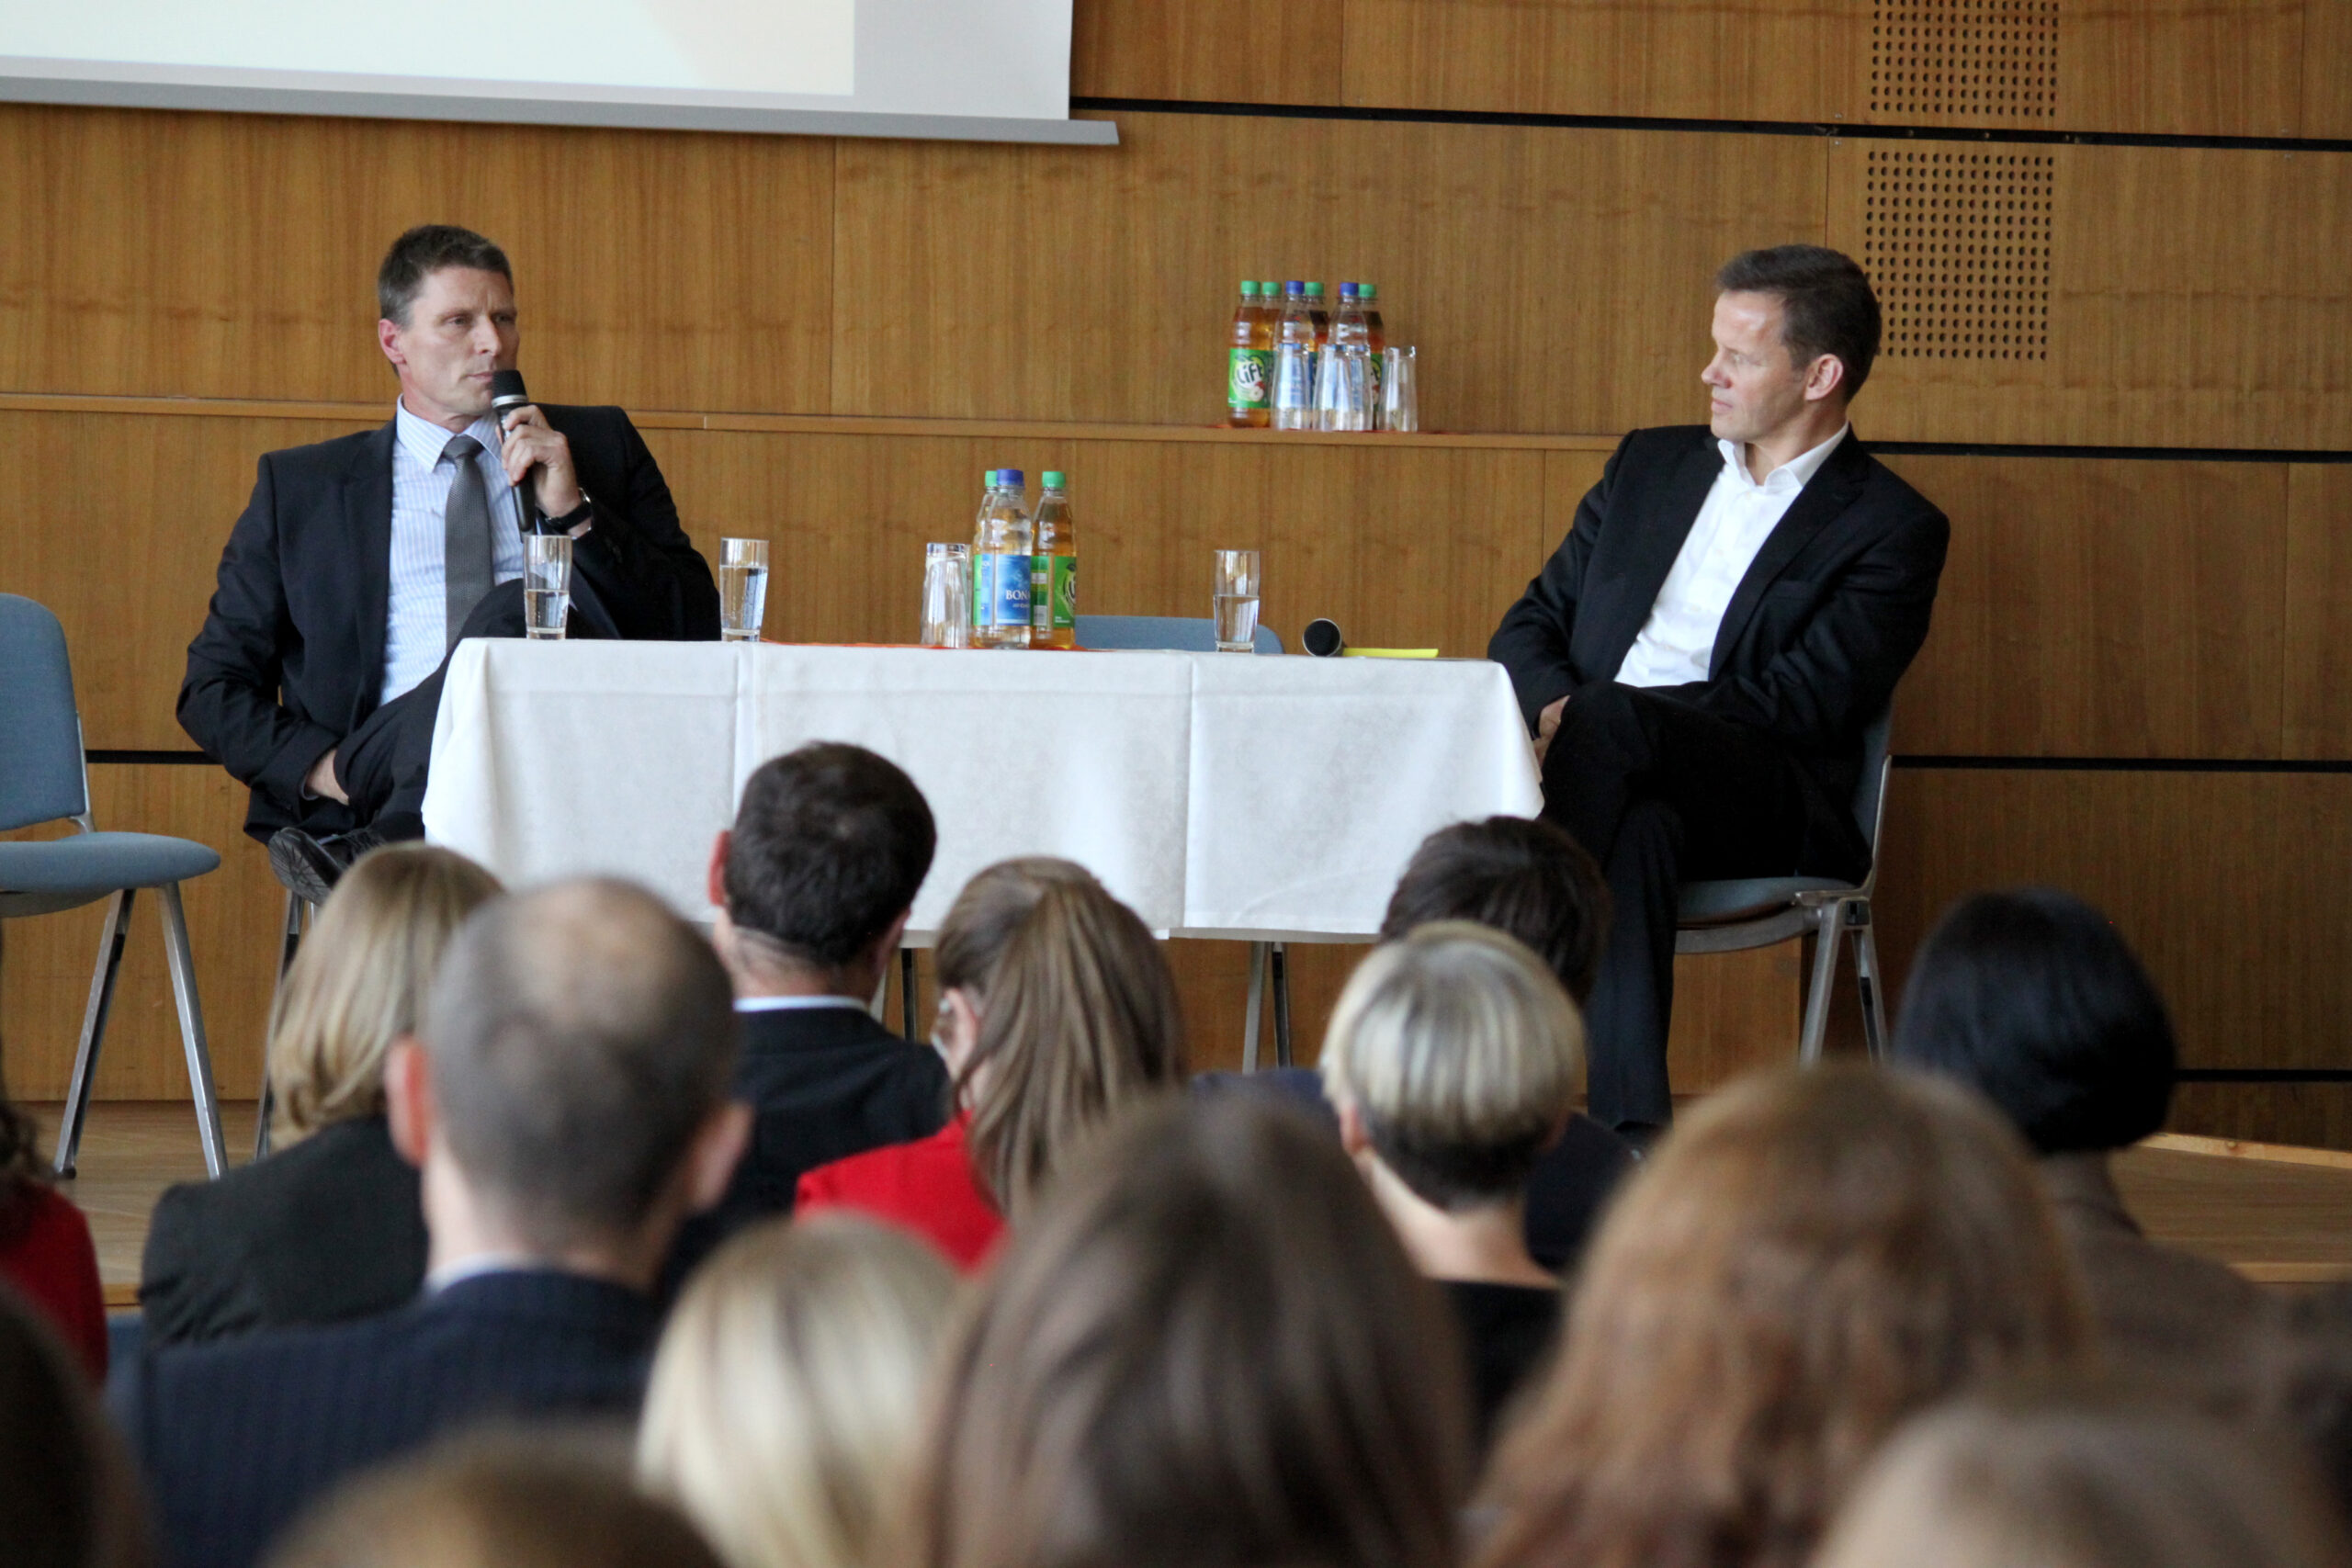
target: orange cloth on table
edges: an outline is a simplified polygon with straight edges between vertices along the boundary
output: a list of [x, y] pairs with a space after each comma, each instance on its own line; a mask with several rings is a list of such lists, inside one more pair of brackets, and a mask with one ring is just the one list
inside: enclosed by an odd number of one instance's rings
[[52, 1325], [96, 1381], [103, 1382], [107, 1369], [107, 1337], [103, 1292], [87, 1219], [71, 1201], [47, 1186], [29, 1184], [6, 1201], [13, 1211], [0, 1241], [0, 1274]]
[[965, 1111], [930, 1137], [862, 1152], [807, 1172], [797, 1186], [796, 1213], [841, 1207], [863, 1213], [923, 1236], [936, 1246], [963, 1271], [975, 1271], [985, 1262], [1006, 1229], [1001, 1213], [971, 1171], [966, 1139], [970, 1116]]

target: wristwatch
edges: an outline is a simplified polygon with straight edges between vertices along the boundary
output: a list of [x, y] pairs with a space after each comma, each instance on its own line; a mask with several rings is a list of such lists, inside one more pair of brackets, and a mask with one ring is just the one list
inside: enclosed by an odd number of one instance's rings
[[570, 512], [560, 516], [544, 518], [541, 525], [544, 532], [551, 534], [567, 533], [590, 520], [593, 514], [594, 502], [583, 490], [582, 502]]

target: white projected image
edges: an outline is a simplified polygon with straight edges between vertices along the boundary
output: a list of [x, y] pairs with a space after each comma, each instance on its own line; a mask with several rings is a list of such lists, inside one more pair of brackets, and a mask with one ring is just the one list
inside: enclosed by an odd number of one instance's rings
[[854, 92], [855, 0], [411, 0], [396, 8], [354, 0], [0, 0], [0, 54], [28, 59], [479, 83], [495, 82], [775, 95], [848, 96]]

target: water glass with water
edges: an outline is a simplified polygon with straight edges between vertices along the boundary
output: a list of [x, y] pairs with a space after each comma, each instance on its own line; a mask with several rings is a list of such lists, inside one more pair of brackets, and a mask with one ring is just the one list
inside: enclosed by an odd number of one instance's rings
[[1373, 429], [1372, 378], [1369, 349], [1363, 345], [1333, 345], [1323, 348], [1317, 381], [1318, 425], [1324, 431], [1362, 432]]
[[1418, 409], [1417, 350], [1411, 346], [1391, 347], [1385, 349], [1382, 391], [1382, 428], [1392, 432], [1415, 433], [1419, 429]]
[[533, 639], [561, 639], [565, 637], [569, 608], [573, 541], [568, 535], [532, 535], [525, 536], [524, 583], [526, 635]]
[[1217, 652], [1254, 652], [1254, 637], [1259, 616], [1261, 572], [1260, 552], [1250, 549], [1216, 550], [1213, 604], [1215, 643]]
[[729, 641], [759, 641], [763, 625], [765, 592], [768, 579], [768, 541], [763, 539], [723, 537], [720, 542], [719, 587], [722, 638]]
[[923, 647], [962, 649], [971, 647], [972, 611], [971, 547], [968, 544], [932, 542], [926, 545], [920, 641]]

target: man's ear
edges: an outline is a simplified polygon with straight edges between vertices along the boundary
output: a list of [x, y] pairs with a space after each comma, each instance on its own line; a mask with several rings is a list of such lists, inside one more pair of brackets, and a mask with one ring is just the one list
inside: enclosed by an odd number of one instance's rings
[[390, 1130], [397, 1152], [412, 1166], [422, 1168], [437, 1126], [437, 1101], [434, 1090], [430, 1057], [421, 1043], [410, 1035], [402, 1035], [390, 1046], [385, 1060], [384, 1085]]
[[725, 887], [725, 873], [731, 848], [731, 829], [720, 829], [716, 836], [707, 874], [707, 896], [711, 906], [723, 910], [728, 907]]
[[1351, 1157], [1361, 1156], [1371, 1151], [1372, 1142], [1361, 1111], [1351, 1099], [1341, 1097], [1337, 1100], [1334, 1107], [1338, 1116], [1342, 1147]]
[[736, 1168], [747, 1149], [753, 1122], [752, 1108], [741, 1102], [729, 1100], [705, 1121], [688, 1151], [686, 1174], [688, 1211], [696, 1214], [713, 1208], [726, 1194]]
[[1821, 400], [1843, 393], [1847, 380], [1846, 369], [1842, 360], [1833, 355], [1825, 354], [1816, 356], [1808, 370], [1804, 389], [1804, 395], [1807, 400]]
[[405, 357], [398, 341], [398, 334], [403, 329], [389, 319], [379, 319], [379, 347], [389, 362], [397, 367], [405, 364]]

